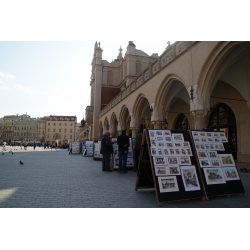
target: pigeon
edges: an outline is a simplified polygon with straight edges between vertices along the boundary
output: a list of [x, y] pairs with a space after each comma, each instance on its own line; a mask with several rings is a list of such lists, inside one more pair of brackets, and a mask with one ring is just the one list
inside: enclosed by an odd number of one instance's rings
[[4, 155], [3, 151], [2, 154], [3, 155]]
[[13, 151], [12, 154], [14, 154]]
[[18, 162], [22, 165], [24, 165], [24, 163], [22, 161]]

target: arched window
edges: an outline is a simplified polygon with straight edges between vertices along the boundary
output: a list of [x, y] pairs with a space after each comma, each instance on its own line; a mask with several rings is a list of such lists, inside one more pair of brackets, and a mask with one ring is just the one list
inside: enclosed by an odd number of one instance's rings
[[189, 124], [187, 117], [183, 114], [181, 114], [177, 120], [176, 122], [175, 129], [190, 129]]

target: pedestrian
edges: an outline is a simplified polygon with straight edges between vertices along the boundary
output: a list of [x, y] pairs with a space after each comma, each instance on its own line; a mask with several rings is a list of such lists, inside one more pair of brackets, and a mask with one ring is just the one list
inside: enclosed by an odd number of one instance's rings
[[44, 151], [46, 148], [46, 143], [44, 141]]
[[126, 130], [122, 130], [122, 134], [119, 136], [118, 136], [117, 140], [119, 156], [119, 169], [118, 174], [127, 173], [126, 167], [127, 163], [128, 148], [129, 144], [129, 138], [126, 134]]
[[36, 147], [36, 142], [34, 142], [33, 145], [34, 147], [34, 151]]
[[139, 129], [135, 129], [134, 131], [136, 135], [135, 138], [134, 152], [135, 162], [135, 166], [133, 170], [135, 172], [139, 171], [138, 170], [139, 162], [140, 153], [142, 145], [142, 136], [143, 136], [139, 131]]
[[111, 168], [110, 167], [110, 157], [113, 152], [113, 148], [112, 145], [117, 142], [116, 141], [112, 142], [111, 141], [110, 137], [110, 133], [107, 129], [103, 134], [104, 134], [101, 141], [101, 148], [100, 153], [103, 154], [102, 169], [102, 171], [111, 172], [112, 172]]

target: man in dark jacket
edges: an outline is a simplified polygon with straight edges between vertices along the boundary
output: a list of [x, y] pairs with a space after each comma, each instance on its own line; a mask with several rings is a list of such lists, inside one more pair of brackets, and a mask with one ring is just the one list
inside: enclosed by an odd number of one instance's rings
[[127, 173], [126, 169], [127, 161], [128, 150], [129, 142], [129, 138], [126, 134], [126, 131], [124, 130], [122, 130], [122, 135], [118, 136], [117, 140], [119, 156], [119, 169], [118, 173], [121, 174], [123, 171], [123, 173]]
[[107, 131], [104, 131], [104, 136], [102, 137], [101, 144], [101, 148], [100, 152], [103, 156], [102, 167], [102, 171], [112, 172], [111, 168], [110, 167], [110, 157], [113, 151], [113, 149], [112, 145], [117, 142], [111, 142], [110, 138], [110, 133], [107, 129]]
[[135, 172], [137, 172], [139, 164], [139, 160], [140, 154], [142, 143], [142, 135], [139, 131], [139, 129], [135, 129], [134, 131], [136, 135], [135, 138], [134, 154], [135, 158], [135, 168], [132, 170]]

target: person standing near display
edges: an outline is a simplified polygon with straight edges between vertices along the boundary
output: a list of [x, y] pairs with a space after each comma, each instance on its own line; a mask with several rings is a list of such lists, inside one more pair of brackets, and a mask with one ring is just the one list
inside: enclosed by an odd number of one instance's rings
[[126, 130], [122, 130], [122, 134], [119, 136], [118, 136], [117, 140], [119, 156], [119, 169], [118, 173], [121, 174], [123, 171], [123, 173], [127, 173], [126, 169], [127, 161], [128, 150], [129, 142], [129, 138], [126, 134]]
[[111, 146], [117, 141], [111, 142], [110, 136], [110, 132], [107, 130], [103, 133], [104, 135], [101, 141], [101, 148], [100, 152], [103, 156], [102, 167], [102, 171], [111, 172], [112, 172], [111, 168], [110, 167], [110, 157], [113, 151], [113, 147]]
[[143, 136], [139, 131], [139, 129], [135, 129], [134, 131], [136, 135], [135, 138], [134, 152], [135, 160], [135, 169], [134, 167], [133, 171], [136, 172], [138, 171], [139, 161], [140, 154], [142, 143], [142, 136]]

